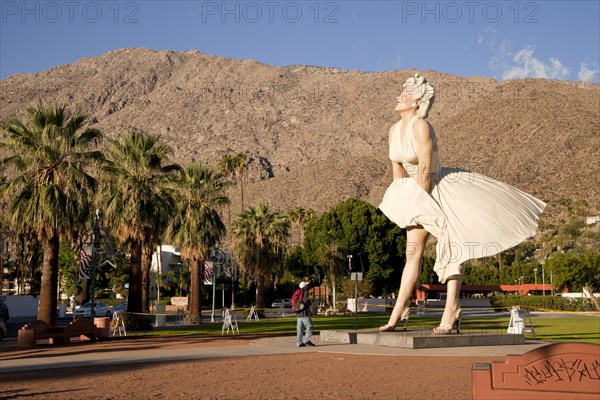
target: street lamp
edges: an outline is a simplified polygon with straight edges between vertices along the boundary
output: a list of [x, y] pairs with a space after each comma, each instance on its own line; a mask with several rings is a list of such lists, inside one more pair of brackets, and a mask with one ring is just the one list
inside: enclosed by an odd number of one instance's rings
[[523, 279], [524, 277], [522, 276], [520, 277], [519, 278], [519, 294], [522, 295], [523, 295], [523, 286], [522, 288], [523, 283]]
[[231, 275], [231, 305], [230, 307], [232, 311], [235, 307], [235, 289], [236, 271], [235, 262], [233, 258], [233, 253], [231, 253], [229, 263]]
[[535, 280], [534, 279], [535, 285], [535, 289], [537, 292], [537, 273], [538, 269], [536, 268], [533, 269], [534, 272]]
[[542, 274], [542, 278], [543, 294], [545, 297], [545, 279], [544, 264], [545, 264], [543, 260], [541, 263]]
[[[358, 273], [354, 273], [355, 277], [355, 296], [354, 300], [355, 306], [355, 313], [354, 311], [355, 319], [355, 330], [359, 329], [358, 328], [357, 315], [358, 317]], [[346, 257], [348, 257], [349, 265], [349, 270], [351, 274], [351, 278], [352, 276], [352, 266], [351, 262], [353, 257], [351, 254]]]

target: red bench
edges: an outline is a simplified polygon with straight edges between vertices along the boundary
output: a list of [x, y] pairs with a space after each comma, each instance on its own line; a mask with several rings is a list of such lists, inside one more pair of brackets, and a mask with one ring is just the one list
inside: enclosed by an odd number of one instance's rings
[[70, 323], [65, 327], [57, 327], [40, 320], [36, 320], [23, 326], [18, 332], [18, 346], [25, 348], [32, 348], [36, 346], [38, 340], [44, 339], [48, 339], [50, 344], [70, 343], [71, 337], [78, 337], [82, 340], [95, 340], [97, 336], [96, 327], [89, 319], [83, 318], [79, 318]]
[[50, 344], [63, 343], [65, 336], [65, 327], [55, 327], [41, 320], [36, 320], [23, 326], [18, 332], [18, 339], [17, 343], [19, 347], [30, 348], [34, 347], [39, 339], [48, 339]]
[[473, 400], [527, 399], [529, 400], [600, 399], [600, 345], [584, 343], [557, 343], [538, 348], [522, 355], [508, 355], [505, 363], [497, 362], [490, 364], [474, 364], [472, 371], [472, 390]]
[[64, 343], [70, 343], [70, 338], [79, 336], [80, 340], [95, 340], [97, 337], [97, 328], [89, 319], [85, 318], [79, 318], [74, 321], [68, 324], [65, 330]]

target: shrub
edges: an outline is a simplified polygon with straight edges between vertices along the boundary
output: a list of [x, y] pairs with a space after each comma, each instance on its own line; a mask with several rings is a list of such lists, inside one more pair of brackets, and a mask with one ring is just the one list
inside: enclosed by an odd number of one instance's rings
[[[121, 316], [127, 331], [145, 331], [152, 330], [152, 325], [150, 321], [146, 317], [142, 315], [128, 313], [122, 311]], [[116, 328], [116, 319], [111, 320], [111, 328]]]
[[547, 309], [563, 311], [592, 311], [594, 310], [592, 302], [588, 299], [580, 298], [569, 298], [554, 296], [535, 296], [495, 295], [490, 298], [491, 307], [496, 309], [507, 308], [518, 305], [522, 307], [531, 310]]

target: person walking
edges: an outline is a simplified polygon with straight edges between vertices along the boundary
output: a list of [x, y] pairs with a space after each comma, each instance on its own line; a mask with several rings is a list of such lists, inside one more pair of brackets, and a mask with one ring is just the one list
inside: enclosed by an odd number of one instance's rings
[[314, 346], [316, 345], [312, 342], [312, 332], [313, 328], [312, 323], [312, 314], [310, 308], [312, 302], [310, 300], [308, 291], [311, 285], [306, 281], [302, 281], [299, 285], [299, 287], [292, 297], [292, 307], [296, 313], [297, 321], [297, 338], [296, 343], [297, 347]]

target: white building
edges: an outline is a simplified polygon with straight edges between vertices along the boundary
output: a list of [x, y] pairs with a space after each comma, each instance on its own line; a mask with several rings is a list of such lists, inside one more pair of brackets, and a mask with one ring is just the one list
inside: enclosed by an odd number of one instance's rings
[[181, 263], [181, 254], [179, 248], [169, 244], [162, 244], [157, 246], [152, 256], [150, 273], [151, 277], [149, 298], [157, 298], [157, 277], [160, 276], [163, 282], [169, 282], [169, 272], [173, 272], [177, 276], [179, 275]]

